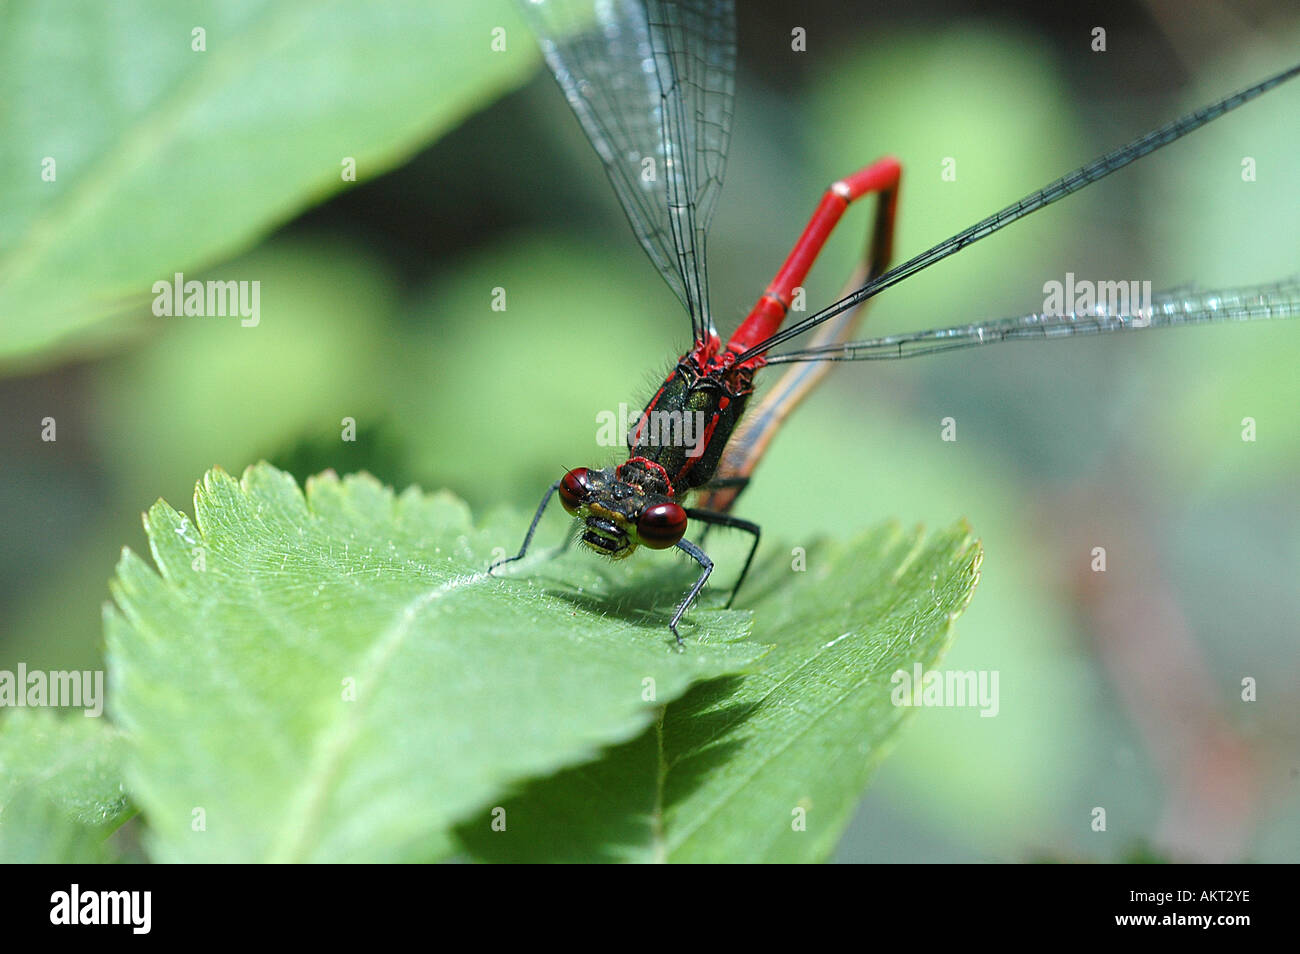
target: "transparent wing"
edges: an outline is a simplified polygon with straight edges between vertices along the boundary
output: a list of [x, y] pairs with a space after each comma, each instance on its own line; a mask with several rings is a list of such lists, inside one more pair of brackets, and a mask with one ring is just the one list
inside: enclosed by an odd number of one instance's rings
[[696, 340], [710, 327], [705, 238], [722, 183], [733, 112], [735, 45], [733, 0], [519, 0], [539, 38], [547, 62], [600, 159], [640, 244], [689, 313]]
[[1106, 176], [1200, 128], [1244, 104], [1300, 75], [1300, 65], [1296, 65], [1243, 90], [1167, 124], [1075, 170], [869, 281], [862, 287], [816, 313], [785, 328], [736, 357], [737, 363], [753, 357], [801, 334], [970, 245], [991, 235], [1010, 224], [1080, 190]]
[[1030, 340], [1098, 334], [1205, 323], [1300, 317], [1300, 277], [1273, 284], [1214, 291], [1190, 291], [1184, 288], [1151, 296], [1150, 307], [1135, 308], [1130, 314], [1116, 314], [1103, 303], [1089, 310], [1061, 315], [1035, 314], [957, 327], [887, 336], [857, 342], [810, 348], [768, 357], [768, 364], [814, 361], [846, 361], [898, 359], [1016, 340]]

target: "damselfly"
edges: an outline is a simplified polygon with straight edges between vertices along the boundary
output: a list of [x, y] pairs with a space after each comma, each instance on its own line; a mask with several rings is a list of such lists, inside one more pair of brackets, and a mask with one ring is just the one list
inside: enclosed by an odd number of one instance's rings
[[[685, 537], [689, 525], [731, 527], [752, 535], [750, 549], [727, 605], [735, 598], [753, 560], [761, 532], [757, 524], [729, 513], [783, 420], [836, 362], [903, 358], [1005, 341], [1075, 336], [1200, 323], [1300, 315], [1300, 279], [1231, 290], [1162, 293], [1121, 307], [1104, 300], [995, 321], [851, 342], [866, 301], [923, 269], [1201, 127], [1300, 73], [1297, 65], [1119, 147], [895, 267], [890, 266], [902, 166], [887, 156], [830, 185], [788, 257], [751, 311], [724, 346], [709, 311], [705, 238], [721, 186], [731, 128], [736, 47], [733, 3], [724, 0], [523, 0], [548, 64], [602, 163], [642, 247], [689, 314], [693, 347], [681, 356], [627, 435], [628, 458], [616, 467], [571, 469], [547, 489], [517, 554], [491, 568], [523, 558], [548, 504], [558, 492], [563, 507], [580, 521], [584, 545], [617, 560], [641, 547], [682, 550], [698, 563], [700, 573], [668, 623], [680, 648], [679, 621], [698, 596], [714, 567], [699, 545]], [[854, 292], [782, 329], [794, 295], [849, 203], [868, 195], [877, 196], [874, 221]], [[746, 415], [756, 374], [764, 365], [794, 365]], [[815, 329], [807, 348], [772, 354], [771, 349]], [[690, 494], [698, 494], [697, 506], [685, 506]]]

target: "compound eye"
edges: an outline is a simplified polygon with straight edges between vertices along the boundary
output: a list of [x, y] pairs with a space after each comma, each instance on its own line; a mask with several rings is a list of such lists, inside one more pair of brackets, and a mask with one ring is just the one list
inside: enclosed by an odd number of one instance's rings
[[559, 486], [559, 492], [562, 505], [567, 512], [576, 515], [582, 505], [590, 495], [590, 488], [587, 468], [577, 468], [567, 472], [562, 479]]
[[637, 525], [638, 536], [642, 544], [652, 549], [664, 549], [674, 546], [683, 536], [687, 527], [687, 515], [684, 509], [676, 503], [664, 502], [647, 507], [640, 515]]

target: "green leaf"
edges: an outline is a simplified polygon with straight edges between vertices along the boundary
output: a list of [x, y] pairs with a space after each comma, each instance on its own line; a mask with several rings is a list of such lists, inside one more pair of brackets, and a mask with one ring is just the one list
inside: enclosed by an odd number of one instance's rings
[[156, 860], [248, 861], [423, 860], [445, 856], [453, 847], [450, 826], [503, 797], [510, 786], [593, 758], [602, 747], [637, 737], [653, 720], [656, 705], [681, 696], [692, 683], [750, 668], [765, 648], [746, 641], [748, 613], [712, 611], [694, 613], [690, 651], [674, 653], [664, 610], [612, 598], [598, 560], [531, 560], [506, 579], [483, 571], [525, 528], [520, 518], [477, 530], [464, 504], [449, 495], [394, 494], [366, 475], [337, 479], [331, 473], [309, 481], [305, 497], [289, 475], [260, 464], [237, 481], [220, 471], [209, 472], [195, 493], [196, 523], [159, 501], [146, 516], [146, 530], [160, 575], [126, 550], [113, 589], [119, 609], [106, 614], [113, 716], [129, 742], [128, 787], [151, 827], [150, 851]]
[[122, 743], [119, 734], [104, 720], [75, 714], [61, 719], [48, 709], [11, 709], [0, 720], [0, 862], [46, 863], [107, 860], [102, 841], [131, 813], [121, 782]]
[[[654, 726], [635, 741], [609, 750], [601, 760], [532, 783], [505, 806], [505, 831], [494, 829], [486, 816], [461, 827], [457, 835], [473, 854], [487, 860], [595, 860], [692, 862], [811, 861], [826, 859], [848, 822], [869, 776], [909, 708], [893, 705], [891, 676], [898, 671], [933, 667], [951, 642], [951, 623], [968, 603], [977, 580], [981, 552], [962, 526], [929, 540], [884, 526], [847, 545], [822, 544], [807, 550], [807, 573], [793, 572], [786, 556], [766, 563], [754, 583], [755, 636], [775, 645], [755, 674], [706, 683], [665, 708]], [[801, 810], [806, 830], [795, 830], [797, 810]]]
[[[538, 60], [535, 47], [511, 5], [419, 0], [190, 0], [126, 0], [89, 5], [71, 0], [14, 0], [0, 16], [0, 254], [0, 362], [62, 343], [105, 317], [131, 310], [146, 316], [154, 282], [209, 266], [346, 185], [343, 162], [355, 158], [357, 180], [368, 179], [398, 164], [429, 140], [528, 75]], [[509, 41], [503, 53], [491, 48], [494, 28], [506, 28]], [[203, 50], [195, 50], [195, 29], [204, 29]], [[43, 176], [53, 161], [54, 181]]]

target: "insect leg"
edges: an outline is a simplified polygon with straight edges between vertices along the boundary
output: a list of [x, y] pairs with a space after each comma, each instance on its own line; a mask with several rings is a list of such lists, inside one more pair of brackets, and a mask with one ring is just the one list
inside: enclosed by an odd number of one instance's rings
[[685, 552], [698, 562], [701, 568], [701, 573], [688, 593], [676, 610], [670, 623], [670, 627], [676, 640], [679, 652], [682, 646], [682, 640], [676, 626], [686, 610], [692, 605], [711, 573], [714, 567], [712, 560], [697, 546], [688, 540], [682, 539], [677, 542], [675, 546]]
[[755, 523], [725, 514], [707, 510], [688, 508], [686, 512], [689, 519], [704, 522], [706, 531], [712, 526], [722, 526], [737, 529], [752, 534], [753, 540], [741, 573], [726, 604], [726, 608], [731, 608], [737, 593], [746, 578], [759, 543], [761, 528]]
[[518, 553], [514, 556], [497, 561], [488, 568], [489, 575], [498, 567], [508, 563], [516, 561], [524, 557], [545, 510], [553, 496], [560, 486], [562, 480], [558, 480], [548, 488], [537, 509]]
[[[725, 512], [731, 509], [737, 499], [749, 483], [751, 478], [747, 476], [726, 476], [713, 479], [700, 490], [706, 495], [704, 499], [708, 506], [704, 509], [714, 512]], [[702, 545], [713, 525], [707, 522], [699, 537]], [[722, 507], [715, 506], [715, 502], [726, 504]]]

